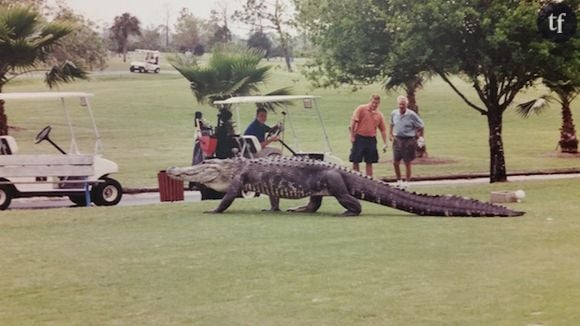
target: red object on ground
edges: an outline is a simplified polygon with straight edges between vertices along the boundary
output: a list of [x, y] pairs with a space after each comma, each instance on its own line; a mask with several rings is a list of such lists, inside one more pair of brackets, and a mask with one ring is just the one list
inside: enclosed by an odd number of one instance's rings
[[184, 188], [183, 181], [176, 180], [169, 177], [164, 170], [158, 173], [158, 179], [160, 199], [161, 202], [172, 201], [184, 201]]

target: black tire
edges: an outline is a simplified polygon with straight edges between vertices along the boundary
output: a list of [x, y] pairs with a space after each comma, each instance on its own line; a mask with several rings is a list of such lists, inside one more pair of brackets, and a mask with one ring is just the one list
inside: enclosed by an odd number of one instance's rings
[[[87, 206], [86, 199], [85, 195], [83, 194], [81, 195], [70, 195], [68, 196], [71, 201], [78, 206]], [[91, 199], [92, 201], [92, 198]]]
[[136, 68], [135, 70], [134, 66], [131, 66], [129, 70], [131, 71], [129, 72], [135, 72]]
[[265, 157], [282, 156], [282, 152], [279, 149], [270, 147], [266, 147], [261, 150], [261, 151], [257, 153], [256, 157], [260, 158]]
[[0, 210], [4, 210], [8, 208], [11, 202], [13, 195], [13, 193], [11, 187], [7, 185], [0, 185]]
[[111, 178], [104, 177], [99, 180], [104, 181], [96, 185], [92, 188], [91, 195], [94, 203], [99, 206], [113, 206], [119, 203], [122, 197], [123, 193], [122, 188], [119, 182]]
[[144, 69], [146, 68], [140, 67], [139, 70], [140, 73], [143, 73], [148, 72]]
[[155, 74], [156, 72], [156, 74], [160, 72], [160, 68], [156, 68], [154, 71]]
[[210, 188], [205, 187], [205, 186], [200, 184], [196, 184], [197, 187], [201, 194], [201, 200], [203, 200], [222, 199], [225, 195], [224, 193], [218, 192]]

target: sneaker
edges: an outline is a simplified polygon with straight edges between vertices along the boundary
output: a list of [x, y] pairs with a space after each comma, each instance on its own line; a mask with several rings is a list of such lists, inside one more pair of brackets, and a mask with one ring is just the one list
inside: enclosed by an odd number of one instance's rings
[[402, 181], [401, 184], [400, 189], [403, 190], [407, 190], [409, 187], [409, 185], [407, 181]]
[[396, 185], [395, 183], [395, 188], [402, 189], [403, 185], [403, 181], [401, 180], [397, 180]]

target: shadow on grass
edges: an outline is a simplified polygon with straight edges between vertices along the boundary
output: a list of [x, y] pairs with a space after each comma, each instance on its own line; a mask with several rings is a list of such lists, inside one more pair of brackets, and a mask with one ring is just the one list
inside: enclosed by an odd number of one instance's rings
[[358, 216], [343, 216], [341, 209], [335, 212], [329, 211], [322, 211], [314, 213], [289, 212], [287, 211], [274, 212], [268, 211], [261, 211], [238, 209], [231, 209], [219, 214], [213, 213], [205, 213], [202, 215], [210, 217], [262, 217], [285, 218], [289, 218], [296, 219], [300, 218], [304, 219], [317, 218], [346, 219], [382, 218], [400, 218], [402, 217], [433, 218], [429, 216], [420, 216], [402, 212], [390, 212], [386, 214], [374, 212], [366, 213], [364, 211]]

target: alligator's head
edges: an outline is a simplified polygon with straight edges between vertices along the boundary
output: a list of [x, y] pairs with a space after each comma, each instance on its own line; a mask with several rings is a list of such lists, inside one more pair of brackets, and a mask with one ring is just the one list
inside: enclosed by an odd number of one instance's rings
[[171, 167], [166, 170], [166, 173], [173, 178], [186, 181], [199, 183], [220, 192], [226, 192], [235, 176], [239, 174], [241, 166], [239, 160], [227, 159], [208, 159], [210, 160], [205, 160], [201, 163], [190, 167]]

